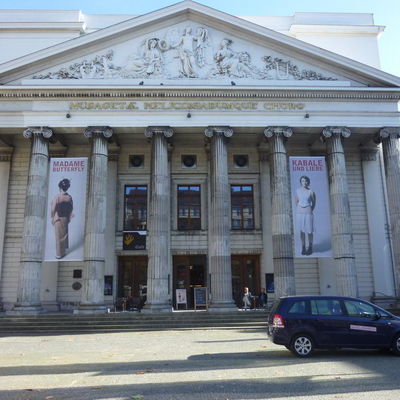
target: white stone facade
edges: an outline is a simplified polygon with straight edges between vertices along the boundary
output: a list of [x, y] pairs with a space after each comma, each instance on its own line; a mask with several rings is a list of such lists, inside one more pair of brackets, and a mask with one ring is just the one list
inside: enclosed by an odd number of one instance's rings
[[[390, 304], [399, 296], [400, 261], [395, 248], [400, 248], [395, 193], [400, 190], [398, 171], [393, 167], [398, 160], [400, 79], [380, 71], [377, 39], [384, 27], [374, 25], [370, 14], [297, 13], [292, 17], [244, 17], [240, 19], [189, 1], [141, 16], [86, 15], [78, 12], [0, 10], [0, 23], [7, 23], [0, 33], [0, 211], [0, 296], [5, 311], [22, 313], [56, 309], [83, 312], [103, 312], [124, 295], [122, 275], [127, 263], [149, 258], [146, 312], [169, 311], [175, 306], [174, 291], [178, 286], [179, 265], [203, 263], [202, 283], [211, 293], [211, 311], [235, 310], [230, 294], [236, 271], [241, 271], [240, 286], [247, 282], [245, 265], [256, 265], [250, 280], [257, 291], [266, 286], [266, 274], [272, 274], [293, 294], [346, 294]], [[34, 206], [27, 207], [28, 177], [37, 173], [31, 161], [31, 140], [23, 137], [23, 132], [34, 127], [39, 134], [50, 128], [53, 134], [48, 144], [49, 157], [89, 157], [97, 171], [108, 170], [88, 188], [88, 197], [99, 189], [104, 194], [105, 210], [87, 207], [86, 228], [97, 238], [86, 244], [85, 261], [41, 262], [40, 246], [36, 246], [36, 276], [29, 276], [23, 256], [30, 241], [23, 236], [25, 221], [40, 217]], [[328, 132], [351, 132], [338, 138], [333, 148], [343, 147], [341, 170], [330, 166], [330, 190], [338, 204], [331, 216], [342, 221], [331, 230], [352, 243], [352, 252], [337, 247], [333, 258], [294, 258], [290, 251], [293, 238], [292, 212], [283, 211], [291, 201], [287, 186], [280, 187], [274, 171], [284, 175], [286, 156], [330, 156]], [[123, 250], [125, 186], [147, 186], [147, 222], [149, 229], [146, 250]], [[178, 186], [193, 185], [200, 188], [200, 229], [178, 230]], [[231, 229], [230, 185], [252, 186], [253, 229]], [[109, 129], [99, 143], [101, 156], [108, 157], [107, 168], [84, 133], [89, 127], [94, 133]], [[98, 287], [103, 275], [113, 277], [113, 295], [104, 295]], [[184, 155], [196, 156], [195, 169], [181, 166]], [[133, 168], [129, 158], [134, 155], [145, 156], [142, 168]], [[247, 164], [241, 168], [233, 162], [236, 155], [247, 156]], [[343, 187], [344, 177], [349, 189], [338, 199], [335, 188]], [[105, 231], [96, 231], [99, 218], [104, 220]], [[40, 305], [28, 296], [40, 292]], [[74, 270], [82, 270], [82, 277], [74, 277]], [[226, 267], [232, 264], [239, 265], [238, 270]], [[292, 135], [279, 136], [289, 129]]]

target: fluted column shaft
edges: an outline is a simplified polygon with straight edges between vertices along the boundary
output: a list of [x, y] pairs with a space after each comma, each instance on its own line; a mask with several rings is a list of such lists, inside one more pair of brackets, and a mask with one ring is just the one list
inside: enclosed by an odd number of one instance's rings
[[107, 189], [108, 145], [107, 140], [113, 133], [111, 129], [105, 127], [103, 128], [88, 128], [85, 132], [85, 136], [89, 138], [91, 142], [91, 149], [88, 198], [87, 203], [87, 212], [85, 234], [85, 244], [84, 261], [85, 265], [82, 301], [78, 309], [79, 313], [91, 314], [96, 313], [105, 313], [106, 309], [104, 301], [105, 243], [106, 211]]
[[396, 127], [392, 128], [385, 128], [380, 131], [380, 136], [383, 148], [383, 154], [385, 166], [385, 170], [389, 211], [391, 236], [393, 247], [397, 292], [397, 296], [400, 296], [400, 144], [399, 140], [400, 134], [400, 128]]
[[172, 136], [173, 132], [171, 128], [164, 128], [150, 128], [146, 129], [145, 135], [151, 139], [151, 166], [150, 189], [150, 197], [148, 221], [148, 241], [149, 245], [148, 252], [147, 300], [143, 312], [172, 312], [172, 307], [169, 299], [168, 290], [169, 258], [170, 254], [169, 247], [170, 202], [170, 185], [168, 159], [168, 138]]
[[211, 296], [210, 311], [232, 311], [236, 310], [232, 296], [232, 274], [230, 240], [231, 214], [230, 190], [228, 179], [227, 142], [228, 138], [232, 136], [233, 130], [227, 127], [211, 127], [206, 130], [206, 136], [211, 139], [210, 160], [210, 186], [211, 192], [210, 215], [210, 241], [209, 246], [210, 256]]
[[296, 295], [294, 270], [293, 249], [293, 234], [291, 216], [291, 200], [288, 170], [288, 162], [285, 144], [287, 138], [291, 136], [292, 132], [290, 128], [274, 127], [270, 127], [263, 132], [268, 139], [270, 151], [269, 155], [271, 188], [272, 214], [272, 234], [273, 250], [274, 272], [275, 294], [277, 298], [288, 295]]
[[342, 143], [342, 138], [350, 136], [350, 132], [347, 128], [339, 127], [328, 127], [323, 131], [323, 135], [326, 139], [327, 159], [327, 164], [329, 179], [330, 203], [331, 210], [332, 240], [333, 255], [335, 260], [337, 285], [338, 294], [344, 296], [358, 296], [358, 288], [353, 236], [348, 189], [344, 150]]
[[40, 302], [41, 270], [43, 253], [43, 242], [45, 227], [45, 218], [48, 188], [47, 186], [49, 151], [48, 139], [52, 136], [52, 131], [47, 128], [29, 128], [24, 131], [24, 137], [31, 139], [31, 150], [29, 171], [25, 207], [21, 252], [19, 283], [17, 301], [12, 312], [24, 314], [34, 314], [39, 313], [42, 309]]

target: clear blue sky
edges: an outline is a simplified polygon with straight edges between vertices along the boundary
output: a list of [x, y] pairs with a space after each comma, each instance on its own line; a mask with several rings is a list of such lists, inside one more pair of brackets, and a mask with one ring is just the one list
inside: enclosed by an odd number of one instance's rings
[[[330, 1], [302, 0], [199, 0], [200, 3], [234, 15], [258, 15], [291, 16], [296, 12], [333, 12], [356, 13], [373, 13], [375, 24], [386, 26], [385, 31], [379, 41], [381, 64], [383, 70], [400, 77], [400, 0], [334, 0]], [[149, 1], [141, 0], [51, 0], [0, 0], [0, 9], [69, 9], [80, 10], [86, 14], [142, 14], [177, 3], [180, 1], [168, 0], [155, 0]]]

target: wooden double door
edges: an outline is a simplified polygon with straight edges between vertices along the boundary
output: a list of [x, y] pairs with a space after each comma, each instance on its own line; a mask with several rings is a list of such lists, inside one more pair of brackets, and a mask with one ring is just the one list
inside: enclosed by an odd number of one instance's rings
[[147, 297], [147, 273], [148, 257], [121, 257], [119, 260], [119, 272], [118, 293], [118, 297], [131, 298], [139, 298], [144, 303]]
[[173, 305], [175, 309], [182, 309], [186, 308], [182, 304], [177, 308], [176, 299], [176, 289], [185, 289], [188, 309], [194, 309], [194, 288], [199, 287], [205, 287], [207, 282], [206, 277], [206, 256], [176, 256], [174, 259], [173, 290]]
[[260, 279], [259, 260], [259, 256], [241, 255], [234, 255], [231, 257], [232, 271], [232, 285], [233, 299], [239, 308], [243, 308], [243, 303], [242, 299], [244, 292], [244, 288], [247, 287], [253, 296], [257, 296], [260, 292]]

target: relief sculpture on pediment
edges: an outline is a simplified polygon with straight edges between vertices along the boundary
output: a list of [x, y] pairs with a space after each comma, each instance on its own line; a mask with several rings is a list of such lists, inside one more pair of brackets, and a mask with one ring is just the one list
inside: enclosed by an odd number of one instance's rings
[[188, 26], [180, 33], [179, 28], [175, 27], [168, 30], [163, 38], [155, 36], [148, 37], [140, 43], [137, 49], [123, 58], [123, 54], [117, 54], [122, 61], [117, 66], [114, 61], [115, 51], [110, 49], [105, 55], [96, 56], [91, 60], [84, 59], [58, 71], [33, 76], [33, 79], [82, 79], [86, 80], [99, 79], [167, 79], [175, 80], [184, 79], [238, 79], [243, 78], [247, 79], [266, 80], [276, 79], [281, 80], [335, 80], [334, 78], [326, 77], [320, 73], [310, 70], [301, 69], [292, 63], [270, 55], [262, 56], [259, 60], [265, 62], [264, 67], [254, 65], [249, 51], [233, 51], [233, 40], [229, 38], [223, 38], [219, 44], [219, 50], [214, 52], [212, 40], [209, 30], [203, 27], [197, 27], [195, 30]]

